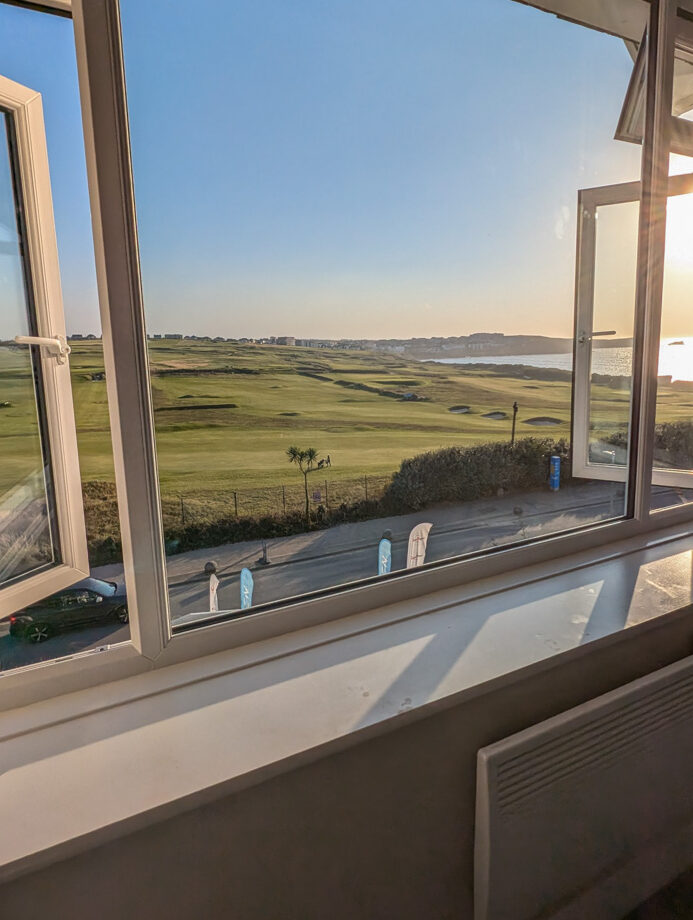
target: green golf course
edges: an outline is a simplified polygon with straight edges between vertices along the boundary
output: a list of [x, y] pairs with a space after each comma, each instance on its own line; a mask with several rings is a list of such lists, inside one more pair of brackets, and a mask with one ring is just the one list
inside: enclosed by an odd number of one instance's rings
[[[518, 403], [516, 437], [570, 438], [571, 384], [569, 372], [527, 367], [467, 366], [416, 362], [380, 352], [162, 339], [149, 341], [158, 462], [165, 521], [208, 520], [225, 514], [256, 515], [301, 508], [304, 480], [285, 452], [290, 445], [317, 448], [319, 458], [330, 457], [330, 465], [311, 474], [310, 487], [319, 491], [315, 499], [332, 506], [378, 495], [403, 460], [430, 450], [510, 439], [514, 400]], [[114, 476], [101, 340], [72, 341], [71, 367], [82, 477], [88, 502], [101, 502], [101, 533], [108, 531]], [[3, 445], [0, 490], [15, 487], [30, 470], [36, 454], [34, 396], [25, 350], [7, 344], [0, 346], [0, 433]], [[625, 378], [601, 379], [592, 386], [591, 409], [594, 437], [624, 430], [627, 426], [629, 394]], [[658, 421], [690, 421], [693, 394], [675, 385], [660, 386]]]

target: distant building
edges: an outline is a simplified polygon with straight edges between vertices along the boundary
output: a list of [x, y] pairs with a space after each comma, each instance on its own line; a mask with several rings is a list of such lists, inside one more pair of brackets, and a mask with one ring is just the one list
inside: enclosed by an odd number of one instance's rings
[[165, 334], [164, 337], [167, 340], [181, 340], [183, 339], [183, 335], [181, 334]]
[[69, 336], [68, 337], [69, 340], [74, 341], [79, 341], [84, 339], [84, 338], [83, 334], [80, 334], [76, 333]]
[[281, 345], [294, 346], [296, 345], [296, 341], [295, 337], [291, 336], [281, 336], [276, 338], [276, 344]]

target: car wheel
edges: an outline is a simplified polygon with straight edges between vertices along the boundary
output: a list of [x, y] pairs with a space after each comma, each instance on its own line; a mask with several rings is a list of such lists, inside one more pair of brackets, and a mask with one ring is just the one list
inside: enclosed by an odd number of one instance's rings
[[25, 632], [25, 636], [31, 643], [39, 643], [45, 641], [50, 637], [51, 631], [48, 625], [44, 623], [32, 624]]
[[129, 619], [129, 615], [127, 607], [120, 607], [116, 612], [116, 616], [119, 621], [124, 624], [128, 623]]

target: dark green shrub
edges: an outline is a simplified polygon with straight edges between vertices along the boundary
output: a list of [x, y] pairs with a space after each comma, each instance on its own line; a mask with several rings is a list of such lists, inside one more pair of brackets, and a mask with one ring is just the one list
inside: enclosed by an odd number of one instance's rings
[[111, 536], [108, 536], [102, 539], [89, 539], [88, 546], [89, 558], [90, 566], [99, 566], [122, 562], [122, 546], [120, 541]]
[[[693, 422], [682, 421], [662, 423], [655, 426], [654, 447], [655, 464], [671, 466], [676, 469], [693, 469]], [[615, 432], [604, 438], [605, 442], [618, 447], [628, 448], [629, 438], [627, 431]]]
[[693, 422], [672, 422], [655, 425], [654, 451], [655, 463], [665, 464], [676, 469], [693, 469]]
[[183, 526], [167, 528], [166, 536], [171, 545], [171, 551], [179, 552], [202, 547], [209, 547], [232, 543], [286, 536], [301, 533], [306, 530], [305, 516], [299, 512], [292, 512], [285, 515], [265, 516], [260, 518], [250, 517], [228, 517], [205, 523], [193, 523]]
[[403, 461], [382, 500], [383, 507], [391, 513], [417, 511], [436, 503], [469, 501], [498, 494], [499, 490], [506, 492], [539, 488], [547, 482], [549, 457], [554, 453], [562, 457], [561, 479], [564, 483], [570, 479], [570, 467], [567, 443], [563, 440], [556, 442], [548, 438], [524, 438], [514, 444], [493, 442], [465, 448], [454, 447], [426, 453]]

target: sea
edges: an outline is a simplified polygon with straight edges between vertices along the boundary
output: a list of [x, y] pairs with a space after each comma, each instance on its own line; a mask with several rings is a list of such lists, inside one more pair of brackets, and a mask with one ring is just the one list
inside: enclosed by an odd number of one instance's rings
[[[662, 339], [660, 347], [659, 368], [659, 375], [671, 376], [673, 380], [693, 380], [693, 337]], [[545, 368], [572, 370], [572, 354], [541, 354], [534, 355], [467, 357], [435, 359], [435, 363], [452, 364], [487, 364], [491, 365], [516, 364]], [[629, 376], [631, 372], [632, 349], [628, 347], [599, 347], [592, 350], [592, 373], [616, 376]]]

